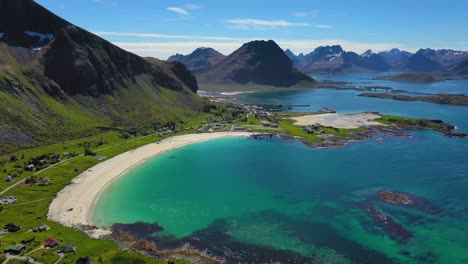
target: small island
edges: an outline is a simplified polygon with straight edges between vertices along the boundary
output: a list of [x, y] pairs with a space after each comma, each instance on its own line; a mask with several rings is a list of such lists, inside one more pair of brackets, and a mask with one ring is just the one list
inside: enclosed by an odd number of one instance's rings
[[443, 81], [443, 79], [437, 77], [430, 73], [424, 72], [415, 72], [411, 73], [405, 73], [397, 75], [384, 76], [373, 78], [376, 80], [385, 80], [398, 82], [419, 83], [428, 83], [439, 82]]
[[378, 194], [381, 200], [387, 203], [401, 205], [412, 205], [414, 202], [410, 197], [408, 194], [395, 192], [389, 191], [382, 191]]
[[404, 101], [420, 101], [424, 102], [442, 104], [455, 105], [464, 106], [468, 106], [468, 96], [461, 94], [437, 94], [421, 96], [414, 96], [392, 93], [363, 93], [358, 96], [386, 99], [390, 99]]

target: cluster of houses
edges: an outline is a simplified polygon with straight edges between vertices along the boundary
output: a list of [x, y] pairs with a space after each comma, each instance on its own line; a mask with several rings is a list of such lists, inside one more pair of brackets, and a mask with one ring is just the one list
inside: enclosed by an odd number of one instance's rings
[[[72, 253], [76, 252], [76, 247], [72, 245], [68, 245], [60, 246], [60, 241], [55, 238], [49, 238], [44, 241], [43, 246], [50, 249], [57, 248], [57, 253], [65, 254], [66, 253]], [[28, 244], [29, 244], [37, 239], [33, 237], [27, 240], [22, 240], [21, 243], [18, 243], [6, 245], [3, 251], [5, 253], [16, 255], [22, 254], [24, 250], [26, 250]], [[22, 227], [16, 224], [11, 223], [4, 226], [3, 232], [16, 232], [21, 231]], [[46, 224], [39, 226], [32, 229], [33, 232], [44, 232], [50, 229]], [[92, 264], [92, 259], [88, 257], [84, 257], [78, 259], [76, 263], [83, 264]]]
[[237, 107], [240, 109], [245, 113], [246, 117], [253, 116], [257, 118], [266, 118], [272, 115], [268, 112], [261, 106], [255, 105], [244, 105], [242, 104]]
[[[324, 132], [320, 129], [324, 128], [328, 128], [336, 131], [336, 132], [340, 131], [336, 128], [332, 127], [324, 127], [323, 125], [317, 124], [313, 124], [315, 125], [304, 126], [302, 127], [304, 131], [310, 134], [321, 134]], [[328, 134], [322, 135], [326, 137], [329, 136], [334, 136], [330, 134]]]
[[215, 131], [216, 130], [225, 129], [233, 122], [227, 121], [219, 121], [221, 122], [209, 123], [198, 128], [197, 133], [211, 133]]
[[265, 127], [277, 128], [280, 126], [276, 123], [265, 121], [261, 121], [261, 124]]
[[9, 197], [5, 197], [1, 199], [0, 200], [0, 205], [6, 205], [11, 204], [17, 202], [17, 201], [16, 197], [12, 196], [7, 196]]
[[[21, 252], [26, 249], [26, 244], [27, 244], [35, 240], [34, 238], [27, 241], [22, 241], [22, 243], [15, 244], [11, 244], [7, 245], [4, 249], [4, 253], [15, 254], [15, 255], [23, 253]], [[54, 248], [59, 246], [60, 244], [59, 240], [58, 240], [54, 238], [49, 238], [45, 240], [44, 245], [45, 248]], [[76, 252], [76, 248], [72, 245], [66, 245], [59, 248], [58, 248], [57, 252], [60, 253], [71, 253]]]

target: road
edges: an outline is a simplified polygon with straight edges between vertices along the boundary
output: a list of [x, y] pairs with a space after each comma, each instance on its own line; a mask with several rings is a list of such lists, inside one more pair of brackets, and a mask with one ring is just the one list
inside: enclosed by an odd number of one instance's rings
[[[34, 175], [37, 175], [47, 170], [55, 167], [66, 162], [70, 161], [79, 157], [83, 157], [85, 155], [83, 154], [67, 159], [63, 160], [59, 162], [49, 166], [35, 173]], [[111, 148], [125, 144], [139, 140], [150, 136], [154, 136], [156, 134], [151, 134], [127, 141], [121, 143], [95, 150], [95, 152], [97, 152]], [[25, 182], [26, 178], [25, 178], [0, 191], [0, 196], [4, 195], [6, 193], [12, 189]]]

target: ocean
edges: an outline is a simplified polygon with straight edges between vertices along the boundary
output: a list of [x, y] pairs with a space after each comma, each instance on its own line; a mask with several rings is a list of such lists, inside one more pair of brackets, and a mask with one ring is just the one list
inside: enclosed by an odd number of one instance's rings
[[[468, 140], [446, 137], [439, 133], [430, 131], [409, 132], [410, 138], [383, 136], [381, 142], [374, 139], [351, 143], [342, 148], [324, 149], [311, 149], [296, 141], [286, 141], [279, 139], [226, 138], [193, 144], [162, 154], [139, 165], [114, 182], [103, 192], [94, 209], [93, 222], [99, 226], [108, 227], [113, 224], [143, 222], [157, 226], [156, 232], [147, 236], [163, 248], [188, 243], [201, 250], [206, 250], [236, 262], [259, 263], [269, 259], [285, 263], [311, 263], [315, 262], [328, 263], [468, 263]], [[462, 132], [468, 132], [468, 107], [443, 105], [420, 102], [407, 102], [356, 96], [361, 92], [316, 89], [310, 90], [251, 93], [237, 95], [237, 100], [249, 103], [290, 104], [307, 104], [311, 107], [296, 108], [289, 111], [315, 111], [325, 106], [334, 109], [339, 113], [354, 113], [366, 111], [376, 111], [386, 114], [441, 119], [453, 124]], [[468, 93], [468, 81], [464, 80], [427, 84], [410, 84], [373, 80], [379, 74], [368, 73], [337, 76], [321, 76], [317, 78], [350, 82], [358, 86], [385, 86], [421, 93]], [[412, 207], [387, 204], [378, 199], [377, 192], [387, 190], [408, 193], [417, 201]]]

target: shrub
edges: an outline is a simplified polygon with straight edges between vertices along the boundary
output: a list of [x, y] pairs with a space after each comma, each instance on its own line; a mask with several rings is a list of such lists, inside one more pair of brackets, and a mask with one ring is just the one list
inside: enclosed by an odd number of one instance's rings
[[85, 154], [87, 156], [95, 156], [96, 154], [96, 153], [87, 148], [86, 147], [84, 155]]

